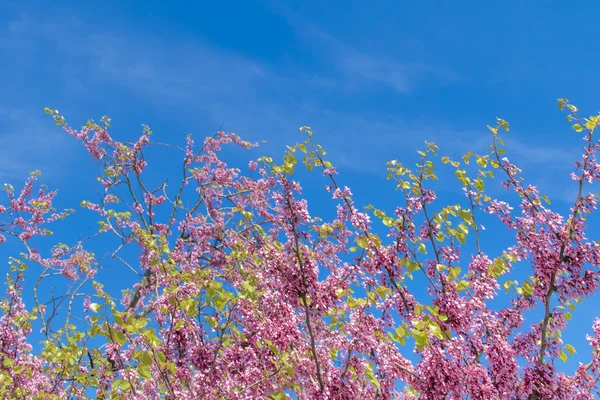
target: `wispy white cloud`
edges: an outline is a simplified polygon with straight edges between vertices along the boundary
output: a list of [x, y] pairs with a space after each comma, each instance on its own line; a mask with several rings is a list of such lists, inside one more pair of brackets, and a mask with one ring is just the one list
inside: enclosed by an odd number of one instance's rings
[[[142, 37], [134, 32], [109, 30], [104, 32], [84, 24], [75, 18], [68, 18], [60, 24], [36, 20], [24, 14], [8, 27], [9, 40], [3, 40], [1, 46], [10, 46], [13, 41], [26, 45], [23, 51], [35, 53], [39, 46], [49, 44], [60, 60], [59, 76], [65, 89], [77, 94], [87, 94], [91, 87], [106, 84], [114, 85], [131, 92], [133, 98], [157, 108], [184, 108], [189, 116], [198, 111], [216, 127], [225, 122], [225, 129], [237, 131], [254, 140], [268, 139], [268, 143], [261, 151], [278, 154], [285, 145], [300, 139], [297, 127], [308, 124], [314, 128], [319, 141], [328, 149], [333, 161], [342, 168], [374, 174], [385, 174], [385, 162], [395, 158], [411, 160], [416, 148], [422, 147], [424, 140], [434, 141], [442, 147], [442, 151], [456, 154], [469, 148], [483, 153], [490, 142], [484, 127], [479, 134], [438, 122], [425, 124], [403, 116], [366, 113], [350, 113], [330, 107], [319, 99], [319, 90], [334, 90], [343, 93], [348, 90], [362, 90], [371, 84], [381, 84], [401, 93], [417, 90], [420, 80], [428, 78], [450, 82], [458, 78], [452, 73], [421, 65], [407, 64], [393, 58], [372, 55], [355, 49], [317, 27], [287, 16], [301, 38], [321, 53], [340, 72], [336, 79], [297, 67], [282, 71], [262, 62], [214, 46], [201, 38], [173, 42], [150, 34]], [[554, 174], [558, 165], [572, 165], [572, 155], [565, 150], [508, 139], [509, 150], [519, 164], [536, 170], [540, 176], [550, 170]], [[0, 140], [11, 143], [10, 148], [20, 147], [17, 137], [4, 135]]]
[[262, 67], [253, 61], [213, 48], [209, 44], [191, 43], [172, 43], [156, 38], [152, 38], [150, 47], [146, 41], [127, 40], [111, 35], [96, 34], [89, 37], [89, 46], [88, 55], [96, 61], [95, 70], [98, 77], [115, 81], [154, 98], [159, 98], [163, 101], [174, 100], [184, 102], [198, 102], [200, 97], [204, 102], [224, 100], [244, 94], [260, 85], [260, 81], [267, 76]]
[[438, 69], [434, 66], [430, 66], [398, 59], [389, 55], [375, 54], [366, 49], [358, 49], [345, 43], [309, 21], [303, 20], [300, 16], [284, 6], [278, 5], [277, 8], [294, 30], [299, 38], [309, 47], [319, 54], [340, 73], [341, 79], [330, 78], [346, 90], [352, 89], [356, 90], [370, 84], [380, 84], [397, 92], [405, 94], [416, 90], [420, 84], [427, 80], [434, 80], [440, 83], [454, 83], [460, 80], [459, 75], [454, 71]]

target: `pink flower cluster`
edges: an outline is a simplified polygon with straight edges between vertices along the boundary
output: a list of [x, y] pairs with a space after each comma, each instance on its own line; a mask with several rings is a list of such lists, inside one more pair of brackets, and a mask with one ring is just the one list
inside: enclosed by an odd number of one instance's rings
[[[561, 102], [586, 133], [584, 154], [576, 166], [576, 201], [566, 218], [550, 209], [536, 187], [522, 183], [519, 169], [505, 157], [498, 131], [509, 127], [502, 119], [492, 131], [492, 153], [474, 156], [479, 167], [477, 176], [468, 176], [465, 164], [447, 159], [465, 190], [464, 204], [442, 205], [431, 186], [437, 147], [429, 142], [415, 171], [395, 161], [388, 163], [388, 178], [396, 183], [402, 202], [390, 214], [371, 206], [359, 211], [349, 188], [337, 184], [338, 173], [309, 135], [306, 141], [288, 149], [282, 165], [265, 156], [248, 164], [249, 175], [223, 161], [220, 154], [226, 146], [254, 147], [236, 135], [219, 132], [197, 148], [190, 135], [185, 145], [181, 182], [152, 188], [146, 183], [147, 161], [143, 151], [152, 143], [148, 126], [134, 143], [115, 142], [108, 133], [110, 119], [100, 125], [90, 122], [81, 130], [70, 129], [57, 112], [49, 111], [60, 126], [80, 141], [102, 168], [102, 201], [81, 204], [99, 221], [100, 233], [118, 239], [110, 257], [140, 274], [139, 283], [119, 295], [95, 279], [102, 263], [82, 241], [73, 246], [60, 244], [48, 250], [31, 247], [48, 232], [45, 225], [67, 215], [51, 208], [56, 192], [32, 194], [36, 176], [31, 177], [18, 197], [8, 186], [8, 205], [0, 207], [0, 241], [19, 240], [27, 250], [8, 279], [0, 326], [0, 397], [74, 398], [107, 397], [143, 399], [286, 399], [594, 399], [600, 374], [600, 319], [593, 324], [588, 361], [569, 377], [554, 362], [572, 356], [576, 350], [560, 338], [579, 299], [597, 293], [600, 276], [600, 246], [588, 237], [588, 217], [596, 211], [597, 197], [583, 192], [586, 184], [600, 180], [600, 167], [595, 158], [600, 146], [594, 135], [598, 117], [581, 120], [566, 101]], [[311, 214], [300, 183], [292, 177], [300, 157], [309, 170], [320, 168], [335, 209], [335, 218], [325, 222]], [[68, 292], [44, 302], [36, 284], [34, 309], [27, 311], [21, 289], [25, 266], [32, 261], [44, 270], [39, 280], [58, 275], [68, 278]], [[513, 246], [496, 256], [483, 252], [488, 237], [477, 219], [495, 217], [516, 238]], [[504, 187], [519, 197], [518, 207], [484, 194], [483, 183], [494, 171], [505, 176]], [[36, 315], [46, 336], [42, 352], [35, 353], [29, 340]], [[525, 323], [523, 314], [530, 310], [541, 311], [542, 320]], [[524, 279], [514, 279], [517, 262], [529, 271]], [[77, 315], [73, 306], [80, 298], [84, 315]], [[502, 306], [493, 305], [500, 296], [506, 296]]]

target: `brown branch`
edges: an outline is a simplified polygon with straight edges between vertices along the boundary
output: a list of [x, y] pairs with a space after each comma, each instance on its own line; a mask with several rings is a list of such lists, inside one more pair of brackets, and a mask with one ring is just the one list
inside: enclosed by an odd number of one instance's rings
[[295, 251], [301, 272], [301, 274], [304, 290], [298, 292], [302, 301], [305, 314], [305, 321], [310, 338], [312, 355], [316, 366], [316, 373], [319, 385], [320, 391], [323, 392], [325, 388], [324, 382], [321, 373], [321, 369], [316, 348], [315, 336], [311, 324], [309, 308], [305, 292], [308, 288], [308, 284], [306, 282], [304, 265], [300, 251], [299, 236], [296, 228], [294, 212], [290, 200], [289, 196], [286, 196], [286, 203], [288, 206], [292, 219], [290, 223], [293, 231], [295, 243]]

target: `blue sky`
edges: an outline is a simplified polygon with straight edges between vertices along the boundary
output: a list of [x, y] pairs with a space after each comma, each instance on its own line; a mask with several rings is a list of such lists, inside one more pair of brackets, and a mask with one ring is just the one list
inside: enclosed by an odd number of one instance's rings
[[[221, 127], [255, 141], [266, 140], [257, 154], [277, 155], [301, 138], [297, 127], [309, 124], [348, 184], [363, 202], [391, 208], [394, 202], [381, 194], [386, 161], [397, 158], [409, 164], [415, 161], [414, 152], [426, 140], [436, 142], [445, 154], [456, 156], [468, 149], [485, 151], [490, 138], [485, 125], [494, 123], [496, 115], [511, 122], [512, 132], [505, 136], [510, 157], [525, 170], [525, 177], [543, 190], [560, 210], [567, 210], [575, 189], [568, 176], [580, 146], [579, 138], [568, 126], [556, 106], [556, 98], [568, 97], [587, 115], [600, 109], [597, 95], [600, 83], [596, 78], [598, 32], [589, 17], [600, 11], [598, 3], [584, 0], [569, 8], [564, 2], [522, 1], [489, 2], [317, 1], [124, 2], [0, 1], [0, 179], [18, 185], [32, 168], [43, 170], [46, 183], [61, 190], [60, 205], [75, 208], [83, 198], [93, 198], [96, 189], [87, 184], [97, 173], [79, 144], [55, 127], [43, 111], [44, 106], [59, 109], [75, 127], [106, 114], [113, 118], [114, 135], [123, 141], [139, 135], [142, 122], [151, 126], [158, 140], [182, 144], [188, 131], [203, 138]], [[587, 309], [569, 331], [586, 359], [585, 335], [595, 312]], [[67, 225], [75, 231], [88, 229], [89, 220], [76, 218]], [[458, 185], [442, 182], [441, 192], [454, 197]], [[303, 180], [308, 192], [324, 183]]]
[[[2, 2], [0, 21], [0, 87], [0, 136], [3, 162], [2, 175], [18, 175], [34, 166], [62, 176], [79, 157], [74, 142], [50, 125], [40, 110], [47, 106], [60, 109], [76, 126], [90, 117], [111, 116], [121, 136], [137, 133], [142, 122], [178, 142], [189, 132], [205, 135], [222, 126], [254, 140], [268, 140], [264, 151], [278, 153], [284, 144], [296, 140], [297, 126], [311, 125], [340, 167], [369, 174], [381, 173], [385, 161], [412, 151], [426, 139], [434, 141], [449, 153], [462, 151], [465, 146], [484, 148], [489, 139], [484, 126], [500, 116], [511, 122], [514, 132], [510, 137], [515, 159], [534, 173], [536, 181], [554, 198], [568, 195], [554, 184], [555, 171], [564, 171], [577, 150], [563, 145], [572, 139], [555, 104], [556, 97], [569, 97], [584, 110], [594, 113], [593, 94], [597, 89], [591, 65], [596, 35], [592, 25], [580, 23], [594, 9], [593, 3], [570, 10], [559, 4], [511, 2], [477, 8], [451, 4], [383, 2], [370, 6], [349, 2], [236, 2], [200, 3], [192, 2], [148, 2], [142, 7], [132, 2], [104, 2], [102, 6], [74, 6], [67, 2]], [[48, 154], [50, 149], [70, 154], [57, 160]]]

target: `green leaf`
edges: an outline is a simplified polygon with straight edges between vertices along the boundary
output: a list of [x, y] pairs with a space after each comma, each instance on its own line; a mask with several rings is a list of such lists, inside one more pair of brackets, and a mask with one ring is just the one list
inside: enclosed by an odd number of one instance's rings
[[420, 320], [412, 320], [412, 322], [411, 322], [414, 327], [419, 330], [423, 330], [425, 326], [424, 322]]
[[125, 335], [121, 332], [120, 331], [116, 331], [114, 334], [115, 338], [116, 341], [122, 346], [126, 343], [126, 339]]
[[400, 326], [396, 329], [395, 334], [399, 337], [403, 337], [407, 335], [407, 331], [406, 330], [403, 326]]
[[367, 247], [369, 242], [367, 237], [366, 236], [362, 236], [360, 237], [355, 239], [356, 243], [363, 249]]
[[439, 325], [438, 325], [434, 323], [429, 323], [429, 331], [435, 336], [439, 339], [442, 340], [444, 339], [444, 336]]
[[488, 274], [489, 274], [495, 278], [498, 278], [503, 275], [501, 274], [505, 271], [506, 267], [505, 261], [501, 258], [496, 258], [492, 264], [488, 268]]
[[255, 288], [250, 282], [246, 281], [244, 281], [243, 283], [242, 281], [242, 286], [246, 291], [250, 293], [254, 293], [255, 292]]
[[419, 268], [419, 264], [411, 260], [406, 259], [408, 260], [404, 261], [406, 262], [406, 268], [411, 272], [413, 272]]
[[573, 356], [576, 352], [576, 351], [573, 345], [568, 344], [564, 346], [566, 347], [565, 348], [569, 354], [569, 355]]
[[376, 288], [375, 291], [377, 293], [382, 297], [384, 297], [386, 293], [387, 294], [391, 294], [391, 290], [388, 288], [384, 286], [380, 286]]
[[420, 316], [422, 313], [422, 307], [419, 305], [417, 305], [416, 307], [415, 305], [414, 312], [416, 316]]
[[284, 158], [284, 164], [288, 167], [293, 167], [297, 164], [297, 160], [295, 156], [292, 154], [287, 154]]
[[268, 157], [264, 156], [259, 158], [258, 159], [257, 161], [259, 162], [272, 163], [272, 161], [273, 161], [271, 157]]
[[333, 360], [337, 358], [338, 354], [338, 350], [336, 349], [330, 349], [330, 358]]
[[551, 204], [549, 199], [546, 195], [542, 195], [541, 197], [547, 204]]
[[370, 382], [378, 389], [380, 389], [380, 384], [378, 380], [374, 374], [372, 364], [368, 362], [365, 367], [365, 374]]
[[461, 271], [461, 269], [459, 266], [455, 266], [457, 267], [452, 268], [450, 274], [449, 273], [449, 278], [450, 280], [454, 280], [457, 276], [458, 277]]
[[487, 158], [485, 157], [478, 157], [476, 158], [476, 162], [481, 168], [485, 168], [487, 166], [488, 162]]
[[464, 290], [469, 287], [470, 287], [470, 283], [469, 282], [464, 280], [460, 280], [457, 285], [457, 291], [460, 292]]
[[145, 352], [144, 351], [141, 355], [140, 359], [140, 363], [143, 365], [147, 366], [152, 364], [153, 363], [153, 359], [151, 355], [149, 353]]
[[357, 303], [356, 299], [350, 297], [350, 298], [347, 299], [346, 303], [350, 308], [354, 308], [358, 306], [358, 301]]
[[582, 132], [583, 129], [580, 124], [574, 124], [572, 128], [577, 132], [579, 133]]
[[419, 330], [415, 328], [416, 329], [412, 329], [411, 333], [416, 343], [416, 347], [421, 351], [429, 344], [429, 340], [428, 336], [426, 332], [419, 331]]
[[171, 362], [170, 362], [168, 363], [167, 364], [167, 368], [172, 374], [176, 374], [177, 372], [177, 368], [175, 364]]
[[214, 300], [214, 302], [216, 306], [219, 311], [223, 310], [223, 309], [227, 303], [227, 300], [222, 297], [216, 297]]
[[559, 358], [564, 362], [567, 362], [568, 361], [568, 357], [567, 356], [564, 352], [565, 351], [561, 351], [559, 354]]
[[159, 364], [163, 367], [166, 362], [166, 358], [165, 354], [161, 351], [158, 351], [156, 354]]
[[153, 376], [149, 367], [145, 365], [143, 365], [138, 368], [138, 373], [142, 378], [149, 379]]

